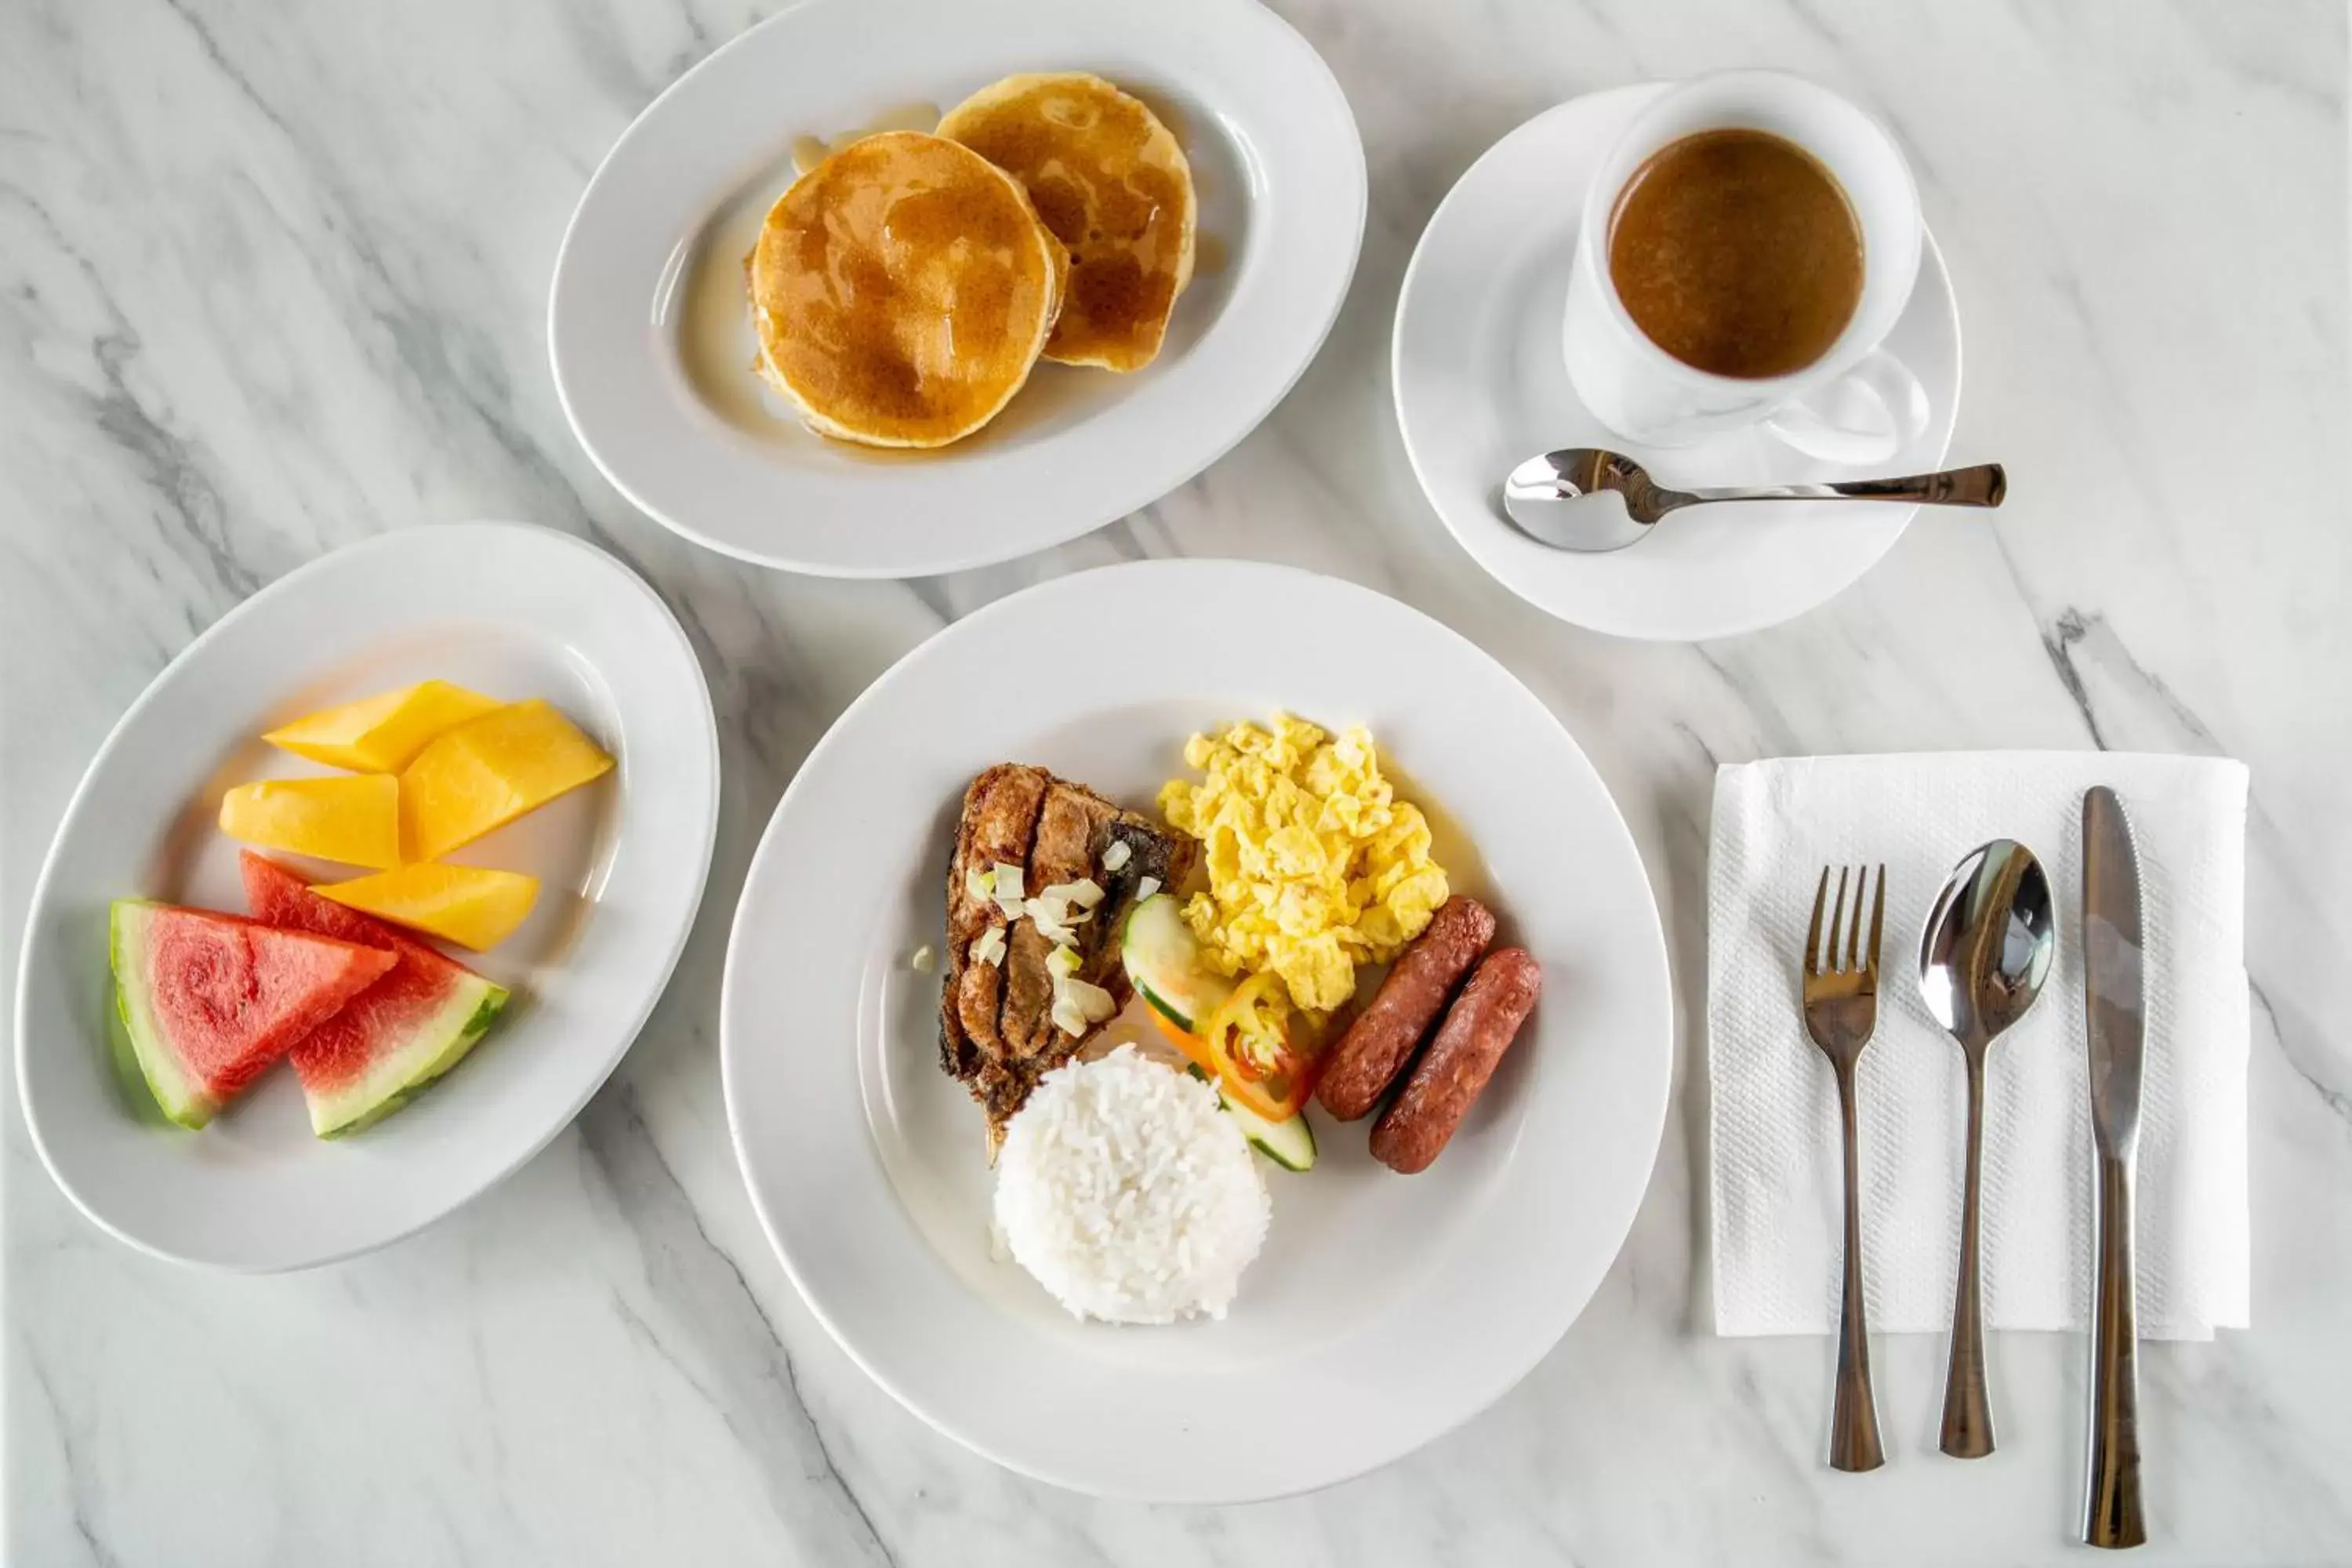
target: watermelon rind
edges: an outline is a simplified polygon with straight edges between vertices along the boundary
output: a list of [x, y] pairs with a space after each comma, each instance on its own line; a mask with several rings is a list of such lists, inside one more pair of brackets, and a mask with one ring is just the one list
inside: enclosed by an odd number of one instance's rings
[[510, 997], [508, 990], [467, 971], [453, 988], [448, 1004], [405, 1032], [405, 1037], [370, 1062], [365, 1071], [330, 1093], [304, 1087], [314, 1131], [320, 1138], [341, 1138], [359, 1131], [394, 1113], [463, 1059], [489, 1030]]
[[110, 953], [118, 1017], [141, 1074], [158, 1108], [173, 1122], [189, 1129], [202, 1129], [221, 1107], [186, 1074], [163, 1041], [161, 1027], [154, 1015], [148, 974], [148, 939], [156, 905], [145, 900], [117, 900], [110, 909]]
[[123, 1108], [138, 1121], [156, 1127], [177, 1126], [165, 1116], [148, 1082], [130, 1037], [123, 1001], [110, 974], [105, 1011], [110, 1061]]

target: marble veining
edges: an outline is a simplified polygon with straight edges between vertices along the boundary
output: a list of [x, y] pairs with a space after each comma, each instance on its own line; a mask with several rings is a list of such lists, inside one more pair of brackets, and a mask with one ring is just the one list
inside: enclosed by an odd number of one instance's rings
[[[1933, 1336], [1882, 1340], [1877, 1375], [1892, 1465], [1863, 1479], [1822, 1468], [1830, 1343], [1713, 1339], [1705, 1313], [1705, 1087], [1690, 1049], [1702, 1007], [1706, 819], [1715, 763], [1764, 755], [2009, 745], [2225, 752], [2252, 765], [2248, 954], [2253, 983], [2254, 1329], [2143, 1356], [2155, 1561], [2305, 1563], [2352, 1561], [2352, 1049], [2336, 1021], [2352, 1008], [2352, 832], [2338, 806], [2352, 752], [2352, 541], [2339, 493], [2352, 388], [2347, 303], [2347, 13], [2330, 0], [2078, 0], [1958, 5], [1926, 0], [1282, 0], [1340, 76], [1365, 135], [1372, 205], [1359, 275], [1331, 342], [1266, 426], [1202, 476], [1130, 518], [1046, 555], [913, 584], [823, 584], [739, 565], [672, 538], [609, 491], [567, 434], [545, 366], [546, 277], [572, 204], [611, 139], [674, 76], [774, 6], [763, 0], [268, 5], [246, 0], [14, 0], [0, 15], [0, 963], [12, 964], [32, 876], [73, 782], [118, 713], [192, 636], [258, 586], [337, 544], [418, 521], [511, 515], [586, 535], [634, 564], [681, 615], [719, 705], [727, 784], [709, 900], [676, 981], [624, 1068], [572, 1131], [489, 1196], [417, 1238], [357, 1262], [283, 1279], [204, 1276], [138, 1258], [82, 1222], [40, 1172], [13, 1104], [0, 1120], [5, 1225], [5, 1560], [27, 1564], [1007, 1563], [2029, 1563], [2073, 1558], [2084, 1350], [2065, 1336], [1995, 1337], [2000, 1454], [1965, 1467], [1933, 1453], [1944, 1347]], [[1461, 626], [1517, 671], [1575, 732], [1624, 805], [1667, 919], [1678, 985], [1677, 1093], [1649, 1194], [1609, 1280], [1558, 1350], [1491, 1411], [1395, 1467], [1320, 1495], [1227, 1510], [1108, 1504], [1021, 1480], [939, 1438], [868, 1383], [808, 1315], [759, 1234], [729, 1152], [716, 1067], [717, 982], [729, 917], [755, 838], [796, 763], [866, 681], [945, 622], [1038, 578], [1117, 559], [1178, 554], [1270, 557], [1368, 582]], [[1691, 647], [1619, 643], [1553, 623], [1489, 583], [1444, 535], [1410, 480], [1388, 400], [1388, 330], [1412, 242], [1454, 178], [1513, 124], [1577, 91], [1747, 63], [1809, 72], [1882, 114], [1910, 150], [1962, 304], [1968, 369], [1954, 459], [2008, 462], [2013, 500], [1995, 519], [1927, 519], [1833, 605], [1775, 631]]]

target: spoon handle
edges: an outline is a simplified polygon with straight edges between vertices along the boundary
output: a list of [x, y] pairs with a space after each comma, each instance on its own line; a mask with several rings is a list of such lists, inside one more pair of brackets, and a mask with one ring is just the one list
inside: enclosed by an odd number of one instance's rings
[[2005, 473], [2000, 464], [1985, 464], [1927, 474], [1883, 479], [1728, 489], [1700, 489], [1680, 492], [1689, 499], [1677, 504], [1762, 500], [1852, 500], [1991, 508], [2000, 506], [2006, 491]]
[[1833, 1469], [1856, 1473], [1876, 1469], [1885, 1460], [1872, 1389], [1862, 1267], [1859, 1212], [1858, 1138], [1853, 1068], [1849, 1061], [1835, 1071], [1842, 1121], [1843, 1179], [1843, 1285], [1829, 1461]]
[[1980, 1304], [1979, 1209], [1985, 1068], [1982, 1053], [1969, 1050], [1966, 1057], [1968, 1070], [1968, 1117], [1960, 1258], [1952, 1322], [1947, 1386], [1939, 1441], [1940, 1451], [1951, 1457], [1978, 1458], [1992, 1454], [1995, 1447], [1989, 1405]]

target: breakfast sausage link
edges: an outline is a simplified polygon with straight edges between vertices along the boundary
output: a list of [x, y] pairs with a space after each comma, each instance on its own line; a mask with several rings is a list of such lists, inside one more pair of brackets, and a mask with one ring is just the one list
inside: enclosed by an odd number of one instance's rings
[[1482, 963], [1450, 1009], [1433, 1041], [1396, 1100], [1376, 1123], [1369, 1142], [1371, 1154], [1393, 1170], [1408, 1174], [1423, 1171], [1436, 1159], [1484, 1089], [1538, 999], [1541, 987], [1541, 968], [1524, 949], [1510, 948], [1496, 951]]
[[1342, 1121], [1359, 1120], [1373, 1109], [1437, 1018], [1458, 983], [1485, 952], [1496, 931], [1495, 915], [1476, 900], [1458, 895], [1448, 899], [1434, 913], [1428, 926], [1396, 962], [1374, 997], [1331, 1048], [1318, 1084], [1318, 1098], [1327, 1110]]

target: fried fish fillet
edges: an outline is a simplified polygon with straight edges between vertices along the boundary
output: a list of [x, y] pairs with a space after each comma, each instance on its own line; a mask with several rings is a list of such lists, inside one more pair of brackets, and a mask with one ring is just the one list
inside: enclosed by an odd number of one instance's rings
[[876, 446], [931, 448], [956, 441], [986, 425], [1025, 383], [1062, 308], [1067, 275], [1067, 252], [1042, 224], [1019, 182], [957, 142], [915, 132], [891, 132], [859, 139], [795, 182], [772, 207], [751, 257], [749, 284], [761, 373], [820, 435]]
[[[963, 1082], [986, 1112], [992, 1157], [1005, 1127], [1042, 1076], [1076, 1055], [1087, 1037], [1066, 1034], [1052, 1022], [1053, 976], [1046, 961], [1054, 946], [1027, 918], [1010, 919], [994, 900], [974, 892], [970, 873], [1006, 864], [1023, 867], [1024, 891], [1033, 897], [1052, 885], [1091, 879], [1106, 890], [1091, 919], [1075, 931], [1080, 978], [1103, 986], [1123, 1005], [1129, 991], [1118, 960], [1116, 934], [1144, 878], [1175, 888], [1192, 869], [1193, 841], [1040, 768], [1007, 763], [985, 770], [968, 787], [946, 881], [948, 964], [940, 1007], [940, 1047], [942, 1070]], [[992, 928], [1005, 931], [1005, 950], [996, 964], [975, 959], [971, 951]], [[1114, 843], [1127, 846], [1126, 858], [1115, 872], [1103, 864]]]
[[1131, 373], [1158, 354], [1175, 303], [1193, 270], [1197, 202], [1190, 164], [1177, 139], [1146, 104], [1097, 76], [1069, 72], [1014, 75], [984, 88], [947, 113], [937, 132], [966, 145], [1023, 184], [1046, 226], [1068, 249], [1071, 264], [1068, 297], [1044, 353], [1053, 361]]

